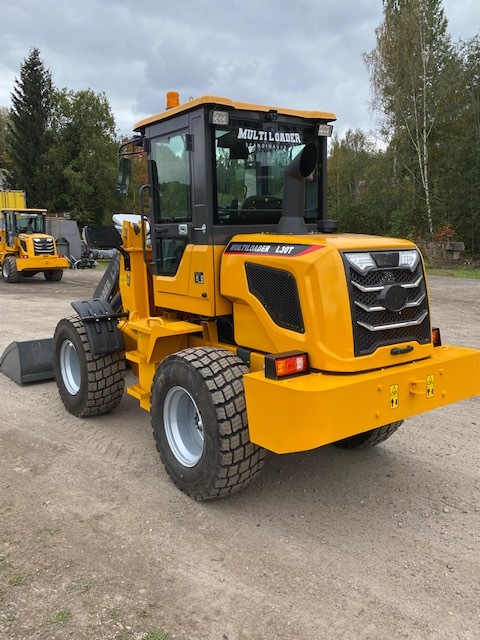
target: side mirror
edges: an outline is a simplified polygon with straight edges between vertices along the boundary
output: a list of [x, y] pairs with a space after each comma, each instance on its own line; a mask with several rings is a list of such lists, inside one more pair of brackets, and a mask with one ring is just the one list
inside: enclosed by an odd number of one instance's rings
[[115, 193], [118, 196], [127, 196], [128, 192], [131, 174], [131, 162], [129, 158], [124, 157], [120, 157], [118, 165]]

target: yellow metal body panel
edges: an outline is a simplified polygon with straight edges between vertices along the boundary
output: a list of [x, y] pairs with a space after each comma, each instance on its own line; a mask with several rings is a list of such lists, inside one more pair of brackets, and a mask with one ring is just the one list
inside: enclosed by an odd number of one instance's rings
[[[391, 354], [392, 345], [378, 348], [373, 354], [358, 357], [354, 356], [354, 340], [348, 288], [344, 265], [339, 251], [346, 250], [412, 249], [416, 246], [406, 240], [352, 235], [329, 235], [311, 234], [303, 236], [286, 236], [270, 234], [236, 235], [231, 242], [253, 244], [279, 243], [283, 245], [305, 245], [312, 249], [304, 254], [290, 258], [286, 255], [225, 253], [222, 260], [220, 288], [221, 294], [232, 301], [233, 307], [236, 343], [241, 346], [268, 353], [277, 353], [293, 350], [308, 351], [311, 367], [319, 370], [345, 373], [369, 370], [427, 357], [432, 354], [433, 345], [408, 342], [414, 348], [412, 352], [395, 356]], [[253, 263], [287, 271], [295, 277], [306, 331], [302, 333], [283, 328], [275, 324], [258, 298], [249, 291], [244, 262]]]
[[280, 381], [266, 379], [261, 371], [244, 375], [248, 421], [251, 441], [276, 453], [286, 453], [311, 449], [473, 396], [480, 394], [480, 352], [472, 349], [447, 346], [435, 349], [433, 356], [424, 360], [377, 371], [351, 375], [337, 375], [316, 373]]
[[[138, 381], [128, 388], [128, 393], [138, 399], [142, 409], [150, 410], [151, 387], [158, 364], [171, 354], [188, 347], [211, 346], [225, 348], [236, 354], [237, 345], [251, 348], [249, 373], [243, 376], [251, 441], [274, 452], [285, 453], [311, 449], [476, 395], [480, 392], [480, 352], [472, 349], [413, 344], [414, 350], [399, 356], [391, 355], [391, 346], [378, 348], [371, 356], [354, 357], [351, 313], [345, 271], [339, 250], [411, 249], [414, 245], [408, 241], [362, 236], [308, 234], [296, 237], [261, 234], [235, 236], [233, 242], [290, 244], [306, 245], [293, 260], [283, 253], [266, 255], [223, 252], [224, 247], [187, 247], [175, 277], [151, 276], [142, 251], [141, 236], [128, 222], [122, 230], [123, 246], [130, 255], [130, 270], [126, 271], [123, 259], [120, 274], [120, 286], [124, 311], [128, 311], [128, 318], [118, 323], [126, 342], [126, 357]], [[287, 270], [295, 276], [304, 317], [305, 334], [277, 327], [259, 301], [249, 292], [244, 265], [246, 261]], [[308, 351], [313, 373], [278, 381], [264, 378], [264, 354], [294, 350]], [[234, 311], [236, 345], [219, 343], [215, 316]], [[204, 282], [195, 282], [194, 272], [203, 273]], [[150, 250], [146, 250], [147, 264], [151, 260]]]
[[13, 190], [9, 191], [0, 191], [0, 209], [24, 209], [26, 205], [26, 196], [24, 191], [18, 190]]
[[126, 352], [126, 358], [132, 363], [132, 367], [138, 378], [138, 383], [127, 388], [127, 392], [138, 399], [141, 407], [148, 411], [150, 407], [150, 397], [154, 374], [159, 363], [170, 355], [187, 347], [187, 335], [193, 332], [201, 332], [203, 326], [180, 320], [163, 317], [151, 317], [140, 320], [123, 322], [118, 326], [129, 339], [125, 341], [130, 345]]
[[[195, 245], [191, 244], [186, 247], [175, 276], [154, 276], [154, 300], [155, 306], [184, 312], [213, 317], [232, 313], [232, 302], [220, 294], [219, 273], [224, 246]], [[201, 278], [195, 278], [195, 274], [201, 274]]]
[[154, 315], [152, 287], [152, 277], [146, 262], [151, 262], [151, 250], [147, 249], [144, 256], [142, 245], [142, 235], [138, 228], [130, 224], [125, 224], [122, 229], [122, 243], [130, 258], [130, 270], [125, 269], [125, 264], [122, 258], [119, 279], [119, 283], [124, 311], [129, 311], [129, 318], [133, 320], [144, 319]]
[[302, 111], [277, 107], [270, 105], [261, 105], [234, 101], [228, 98], [215, 96], [204, 96], [184, 103], [138, 122], [134, 127], [134, 131], [138, 131], [148, 126], [160, 121], [177, 116], [184, 112], [190, 111], [199, 107], [210, 105], [218, 107], [222, 107], [227, 110], [231, 109], [258, 112], [268, 112], [272, 110], [276, 111], [280, 114], [288, 115], [306, 119], [336, 121], [336, 116], [333, 112], [317, 111]]
[[41, 271], [46, 270], [50, 270], [67, 269], [69, 266], [69, 262], [67, 258], [56, 255], [57, 256], [39, 257], [29, 257], [26, 259], [17, 258], [16, 263], [18, 272], [22, 271], [37, 270]]

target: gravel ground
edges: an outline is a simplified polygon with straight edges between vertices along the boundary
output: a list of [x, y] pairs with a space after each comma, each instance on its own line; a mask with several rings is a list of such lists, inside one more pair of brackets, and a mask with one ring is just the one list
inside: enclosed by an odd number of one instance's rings
[[[132, 639], [169, 637], [181, 640], [249, 640], [390, 639], [394, 638], [475, 640], [480, 637], [480, 477], [480, 396], [409, 420], [391, 439], [373, 450], [352, 452], [331, 447], [287, 456], [269, 455], [262, 477], [242, 493], [214, 503], [194, 503], [175, 488], [163, 470], [153, 442], [149, 417], [129, 395], [112, 414], [87, 420], [77, 419], [64, 411], [54, 381], [22, 387], [0, 375], [0, 637], [7, 639]], [[50, 337], [58, 320], [73, 313], [69, 301], [90, 297], [100, 271], [67, 271], [61, 283], [46, 283], [40, 275], [13, 286], [0, 281], [0, 354], [11, 341]], [[430, 286], [434, 324], [441, 325], [444, 342], [480, 348], [480, 281], [431, 277]]]

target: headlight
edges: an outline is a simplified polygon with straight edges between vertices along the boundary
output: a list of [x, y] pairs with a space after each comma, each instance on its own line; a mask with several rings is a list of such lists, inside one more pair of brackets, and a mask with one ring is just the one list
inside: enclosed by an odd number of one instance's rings
[[413, 272], [417, 266], [420, 260], [420, 253], [416, 250], [402, 250], [400, 251], [385, 251], [349, 253], [344, 254], [347, 260], [360, 274], [365, 274], [370, 270], [376, 268], [382, 269], [387, 268], [407, 268]]
[[372, 256], [368, 253], [346, 253], [345, 256], [349, 263], [359, 272], [363, 274], [373, 268], [376, 268], [376, 264]]
[[399, 267], [406, 267], [413, 271], [419, 263], [420, 257], [418, 251], [414, 250], [407, 251], [400, 251], [399, 256]]

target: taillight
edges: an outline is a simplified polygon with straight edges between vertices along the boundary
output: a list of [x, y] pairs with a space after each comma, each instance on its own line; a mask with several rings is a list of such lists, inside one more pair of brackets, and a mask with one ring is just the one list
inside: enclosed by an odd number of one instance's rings
[[433, 347], [437, 347], [442, 345], [441, 337], [439, 328], [432, 328], [432, 337]]
[[278, 354], [270, 354], [265, 357], [265, 377], [276, 380], [289, 377], [308, 374], [310, 370], [308, 354], [303, 352], [294, 351]]

